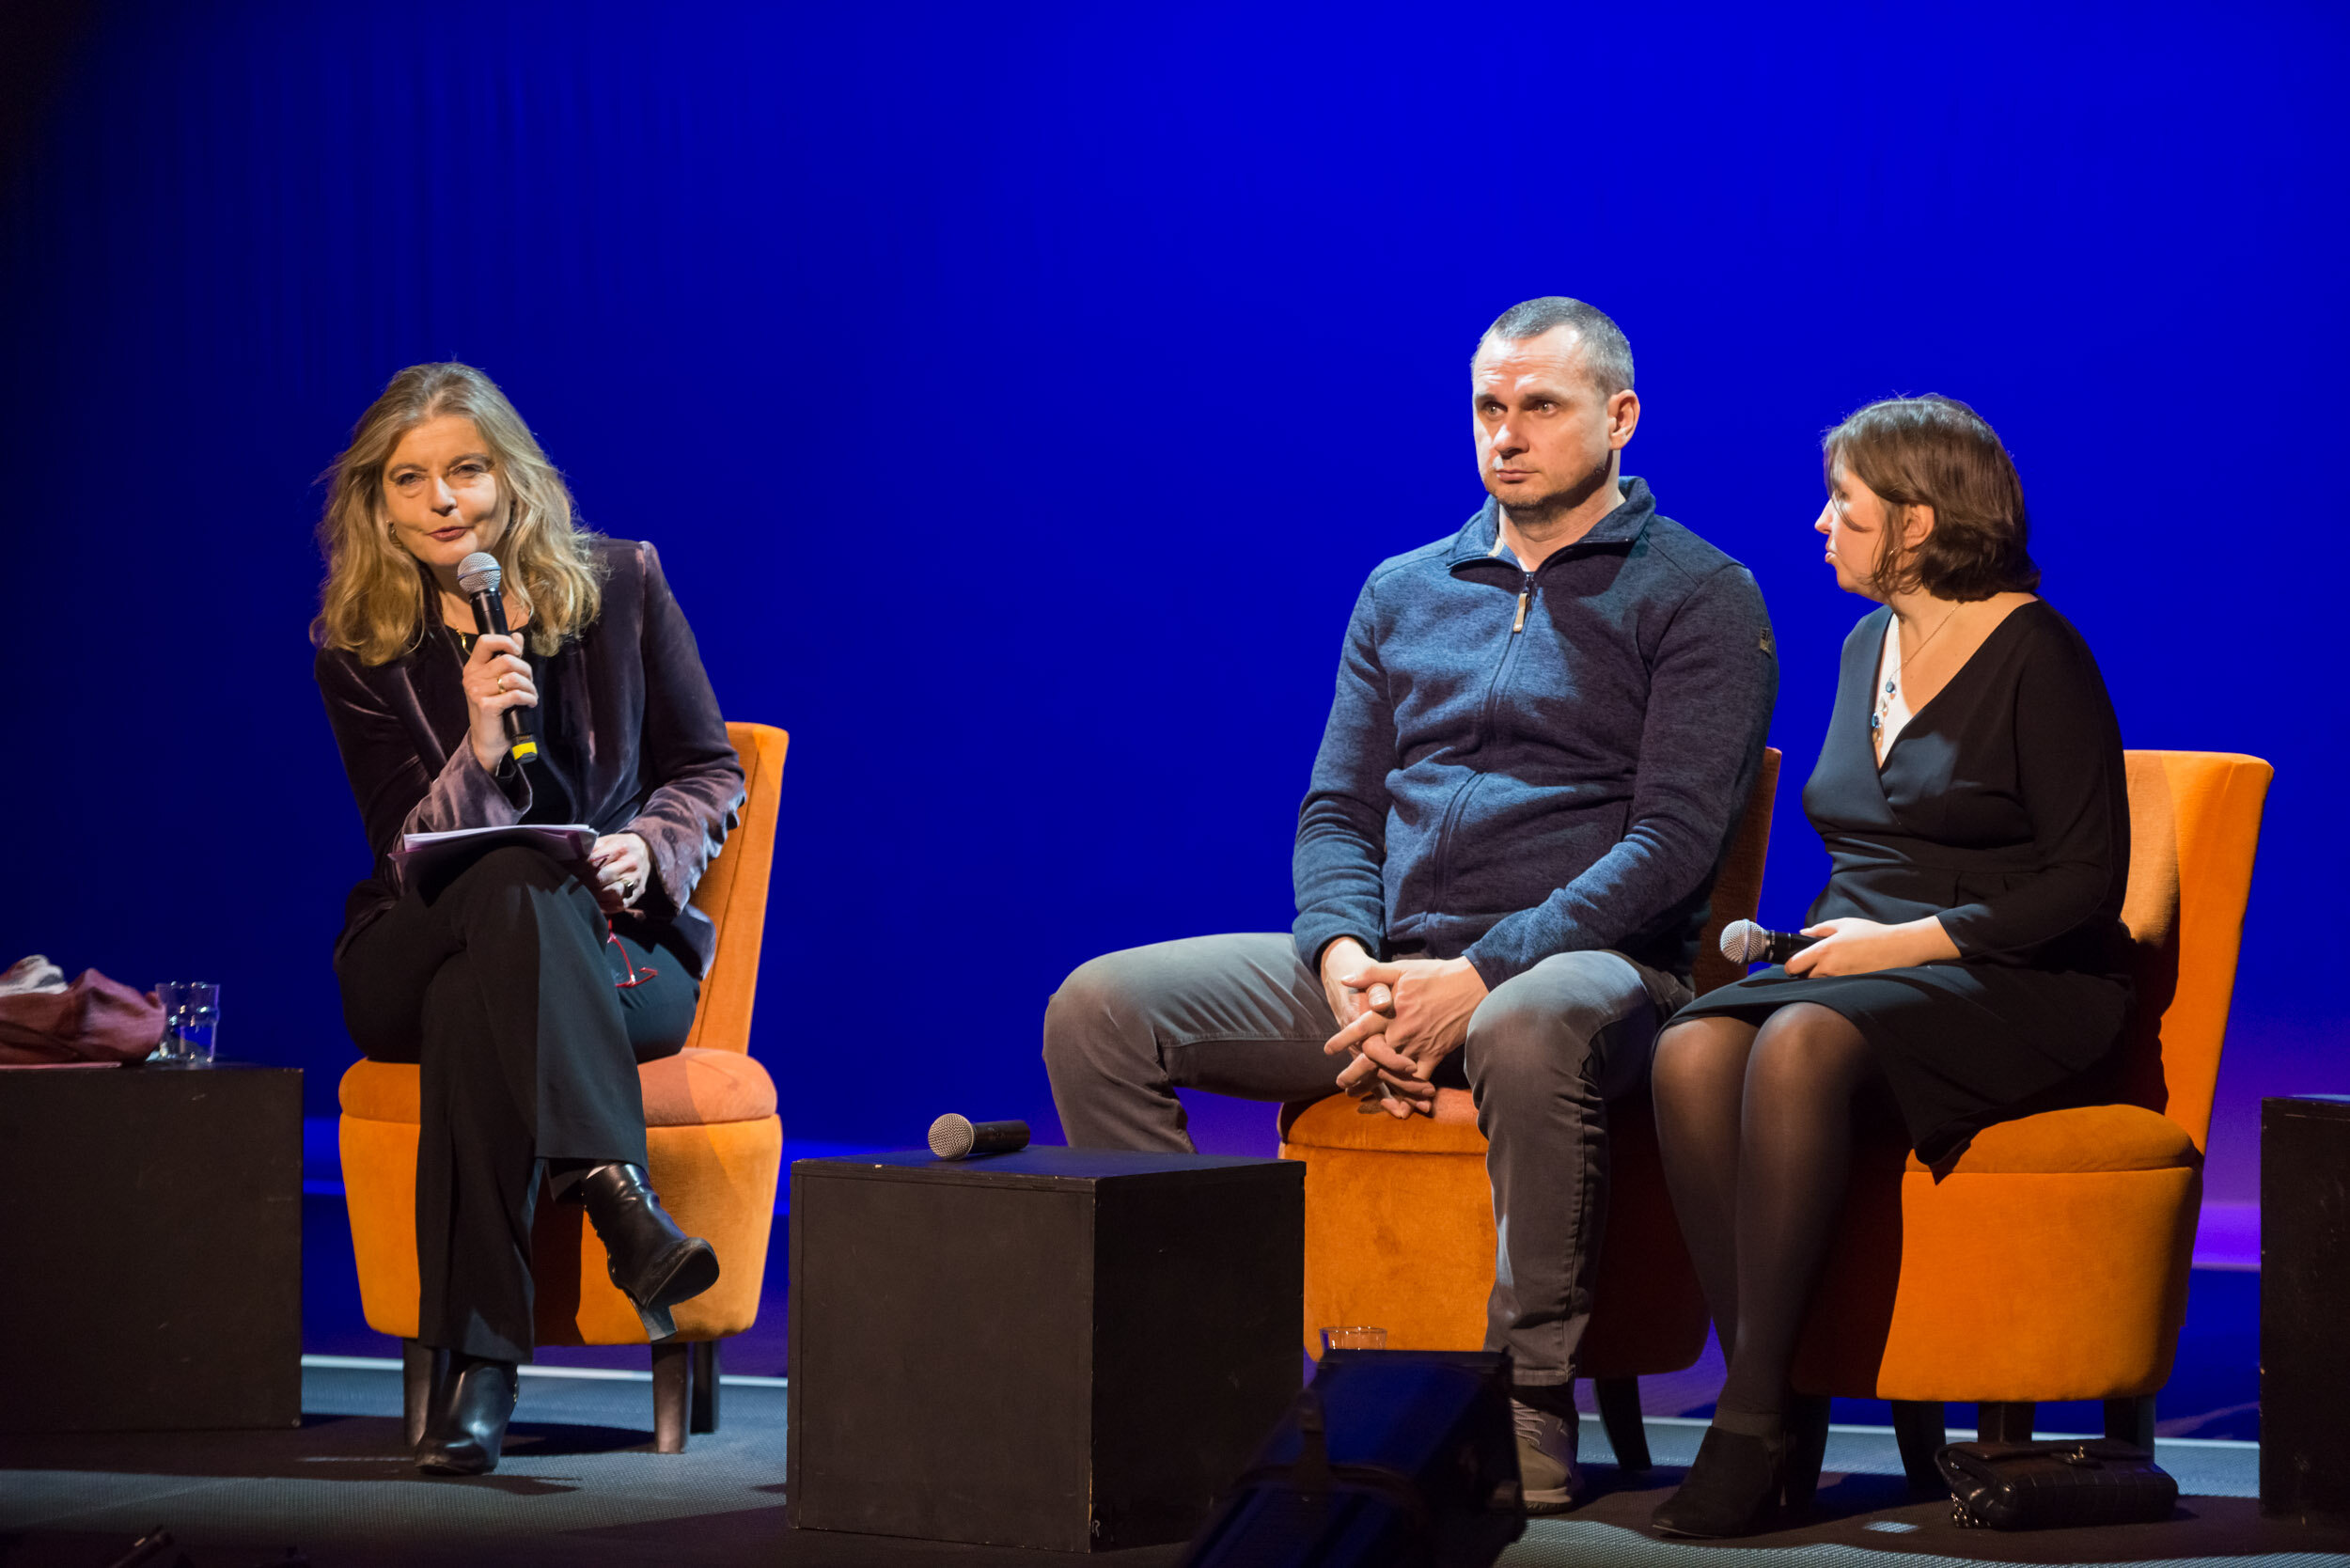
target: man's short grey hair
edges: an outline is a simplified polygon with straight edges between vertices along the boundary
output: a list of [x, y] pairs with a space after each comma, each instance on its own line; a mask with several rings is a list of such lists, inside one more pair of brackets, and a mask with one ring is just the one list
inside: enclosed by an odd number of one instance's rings
[[1515, 342], [1532, 338], [1561, 325], [1572, 327], [1577, 335], [1586, 369], [1605, 398], [1634, 387], [1634, 362], [1625, 335], [1606, 313], [1584, 302], [1562, 296], [1545, 296], [1515, 305], [1494, 321], [1480, 340], [1477, 352], [1481, 353], [1487, 344], [1496, 340]]

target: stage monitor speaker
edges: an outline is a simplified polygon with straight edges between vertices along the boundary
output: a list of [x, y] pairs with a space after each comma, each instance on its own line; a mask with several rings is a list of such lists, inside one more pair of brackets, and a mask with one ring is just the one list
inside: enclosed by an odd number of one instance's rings
[[1341, 1350], [1325, 1353], [1317, 1374], [1194, 1542], [1183, 1561], [1191, 1568], [1484, 1568], [1525, 1531], [1525, 1517], [1509, 1400], [1509, 1359], [1506, 1354]]

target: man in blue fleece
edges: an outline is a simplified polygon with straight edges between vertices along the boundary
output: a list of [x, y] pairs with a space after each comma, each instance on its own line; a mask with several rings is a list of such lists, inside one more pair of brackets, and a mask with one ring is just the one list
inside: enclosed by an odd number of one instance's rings
[[1489, 502], [1454, 535], [1378, 565], [1362, 589], [1348, 628], [1332, 709], [1295, 834], [1293, 932], [1191, 938], [1108, 954], [1075, 970], [1048, 1005], [1043, 1055], [1072, 1146], [1189, 1151], [1180, 1087], [1286, 1102], [1349, 1089], [1404, 1117], [1431, 1107], [1438, 1085], [1466, 1080], [1488, 1152], [1500, 1247], [1485, 1342], [1512, 1353], [1522, 1476], [1532, 1511], [1571, 1508], [1578, 1488], [1573, 1390], [1607, 1175], [1605, 1104], [1644, 1085], [1658, 1027], [1691, 994], [1688, 976], [1712, 885], [1759, 770], [1778, 679], [1773, 639], [1760, 590], [1741, 564], [1658, 511], [1646, 483], [1619, 472], [1640, 413], [1628, 344], [1611, 319], [1587, 304], [1552, 296], [1513, 306], [1483, 334], [1470, 366], [1477, 455]]

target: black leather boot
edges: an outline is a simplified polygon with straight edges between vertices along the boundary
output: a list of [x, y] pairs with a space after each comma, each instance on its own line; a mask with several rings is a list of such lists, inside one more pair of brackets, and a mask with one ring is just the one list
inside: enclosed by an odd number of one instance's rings
[[415, 1451], [417, 1467], [429, 1473], [457, 1475], [483, 1474], [496, 1469], [506, 1431], [519, 1393], [516, 1363], [470, 1357], [452, 1353], [446, 1380], [436, 1388], [424, 1436]]
[[666, 1339], [676, 1332], [668, 1308], [708, 1291], [719, 1278], [718, 1260], [707, 1241], [685, 1235], [661, 1207], [640, 1167], [610, 1162], [591, 1168], [581, 1177], [575, 1190], [608, 1254], [610, 1278], [635, 1305], [650, 1340]]
[[1784, 1498], [1789, 1445], [1786, 1437], [1765, 1438], [1708, 1427], [1697, 1455], [1680, 1488], [1654, 1511], [1651, 1522], [1660, 1533], [1703, 1539], [1750, 1535], [1778, 1527], [1787, 1515]]

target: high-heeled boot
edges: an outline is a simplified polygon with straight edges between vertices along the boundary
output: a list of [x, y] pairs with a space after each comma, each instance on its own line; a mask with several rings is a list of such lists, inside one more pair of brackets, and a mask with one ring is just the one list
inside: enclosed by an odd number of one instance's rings
[[640, 1167], [610, 1162], [586, 1171], [575, 1191], [608, 1255], [610, 1279], [635, 1306], [650, 1339], [661, 1341], [676, 1333], [669, 1308], [708, 1291], [719, 1279], [719, 1263], [709, 1242], [684, 1234], [661, 1206]]
[[1703, 1539], [1749, 1535], [1774, 1528], [1785, 1517], [1785, 1496], [1789, 1449], [1788, 1436], [1763, 1437], [1710, 1427], [1705, 1434], [1698, 1453], [1680, 1488], [1653, 1513], [1652, 1523], [1660, 1533]]
[[415, 1452], [417, 1468], [430, 1473], [459, 1475], [485, 1474], [495, 1469], [518, 1393], [517, 1364], [451, 1354], [446, 1378], [434, 1391], [425, 1433]]

